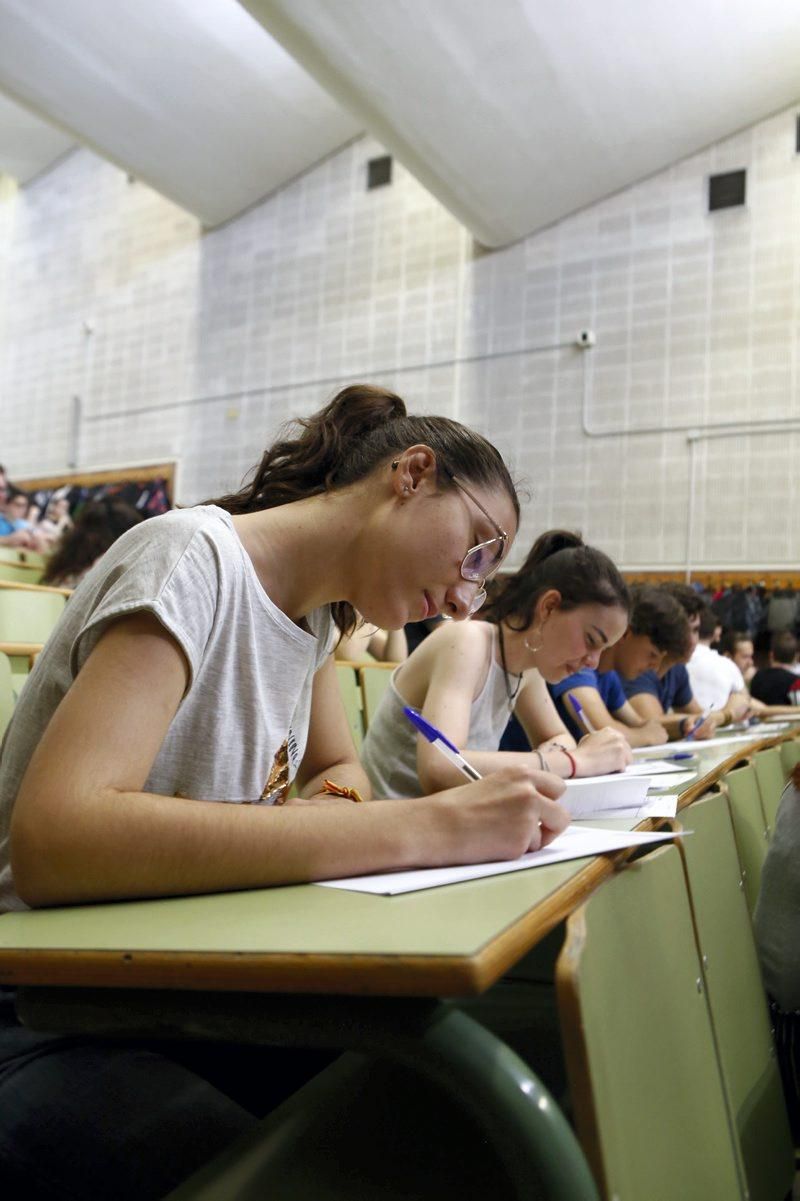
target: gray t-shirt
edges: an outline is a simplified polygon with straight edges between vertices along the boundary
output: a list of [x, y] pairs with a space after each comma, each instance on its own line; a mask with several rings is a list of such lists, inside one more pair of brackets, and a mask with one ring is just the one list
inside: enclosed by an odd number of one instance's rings
[[191, 669], [188, 687], [144, 785], [145, 792], [238, 803], [272, 803], [284, 797], [304, 755], [309, 724], [313, 675], [330, 653], [334, 630], [328, 607], [314, 611], [307, 619], [308, 631], [301, 629], [268, 599], [227, 513], [214, 506], [201, 506], [150, 519], [126, 533], [89, 572], [71, 598], [26, 683], [0, 751], [0, 910], [25, 907], [14, 891], [9, 862], [9, 827], [12, 808], [31, 755], [54, 712], [106, 628], [116, 618], [145, 610], [153, 614], [181, 646]]
[[754, 914], [754, 930], [766, 988], [784, 1012], [800, 1011], [800, 793], [791, 781], [782, 795], [777, 813], [774, 831], [763, 867], [759, 894]]

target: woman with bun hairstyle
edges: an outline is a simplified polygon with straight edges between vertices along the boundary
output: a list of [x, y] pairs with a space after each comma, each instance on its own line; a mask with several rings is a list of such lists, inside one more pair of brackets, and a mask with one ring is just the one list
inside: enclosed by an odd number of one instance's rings
[[[546, 771], [568, 778], [620, 771], [631, 761], [631, 752], [619, 731], [604, 730], [575, 742], [557, 713], [546, 687], [585, 666], [596, 666], [603, 649], [617, 641], [626, 630], [630, 602], [628, 590], [617, 568], [603, 552], [585, 545], [578, 534], [555, 530], [540, 535], [519, 570], [501, 581], [482, 619], [456, 626], [449, 622], [431, 634], [395, 672], [367, 732], [361, 758], [379, 795], [402, 797], [453, 787], [461, 782], [460, 773], [412, 727], [402, 710], [406, 705], [419, 709], [428, 720], [447, 735], [482, 776], [490, 775], [508, 766], [533, 762]], [[534, 748], [533, 753], [497, 750], [511, 712], [517, 716]]]
[[[519, 506], [504, 460], [487, 440], [448, 418], [409, 416], [401, 398], [381, 388], [353, 384], [312, 417], [299, 421], [266, 451], [250, 483], [239, 492], [145, 521], [120, 537], [83, 579], [29, 676], [0, 754], [0, 909], [248, 889], [376, 871], [513, 858], [550, 840], [569, 823], [557, 800], [564, 785], [531, 761], [462, 788], [391, 804], [369, 803], [370, 784], [356, 756], [343, 710], [331, 653], [336, 635], [352, 629], [355, 611], [387, 630], [443, 612], [460, 622], [474, 612], [485, 596], [484, 581], [499, 567], [516, 532]], [[16, 1195], [148, 1201], [162, 1196], [256, 1120], [254, 1115], [304, 1081], [292, 1051], [289, 1071], [274, 1049], [243, 1051], [244, 1081], [235, 1079], [233, 1049], [206, 1068], [204, 1046], [66, 1040], [22, 1029], [0, 993], [0, 1175]]]

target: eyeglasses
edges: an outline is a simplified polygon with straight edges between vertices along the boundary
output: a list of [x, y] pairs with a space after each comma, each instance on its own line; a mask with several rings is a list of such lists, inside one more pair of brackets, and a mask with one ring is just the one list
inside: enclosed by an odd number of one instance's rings
[[462, 578], [470, 582], [479, 582], [482, 586], [475, 595], [466, 617], [471, 616], [482, 606], [486, 599], [485, 581], [493, 575], [502, 561], [509, 539], [508, 535], [461, 480], [451, 474], [452, 481], [473, 503], [486, 518], [497, 532], [496, 537], [470, 548], [462, 561], [460, 570]]

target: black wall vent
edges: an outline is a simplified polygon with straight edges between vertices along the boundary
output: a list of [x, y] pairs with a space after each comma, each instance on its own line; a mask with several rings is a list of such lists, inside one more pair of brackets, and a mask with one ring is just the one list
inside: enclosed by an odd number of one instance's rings
[[709, 176], [709, 211], [744, 205], [746, 192], [746, 171], [743, 169]]
[[368, 161], [367, 191], [368, 190], [391, 184], [392, 175], [392, 156], [386, 155]]

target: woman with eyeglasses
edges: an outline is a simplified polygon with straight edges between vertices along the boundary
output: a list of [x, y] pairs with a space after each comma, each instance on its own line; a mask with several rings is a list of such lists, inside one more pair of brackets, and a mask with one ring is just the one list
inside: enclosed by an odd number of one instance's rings
[[[527, 762], [565, 778], [621, 771], [631, 760], [631, 752], [620, 732], [608, 728], [586, 736], [577, 745], [557, 713], [546, 687], [585, 667], [596, 667], [602, 650], [617, 641], [626, 630], [630, 601], [628, 590], [617, 568], [603, 552], [584, 545], [580, 536], [555, 529], [538, 538], [521, 568], [498, 583], [483, 619], [456, 625], [449, 623], [431, 634], [395, 672], [369, 727], [361, 756], [376, 793], [401, 798], [457, 786], [463, 777], [438, 750], [416, 732], [403, 712], [404, 706], [416, 708], [454, 743], [482, 776]], [[535, 750], [531, 752], [499, 751], [499, 744], [511, 713], [516, 715]], [[475, 570], [485, 582], [500, 563], [487, 561], [485, 548], [476, 548]], [[483, 587], [473, 600], [471, 613], [486, 596]]]
[[[445, 418], [408, 416], [401, 398], [378, 387], [346, 387], [326, 408], [288, 430], [265, 454], [250, 483], [234, 495], [146, 521], [122, 536], [80, 583], [26, 684], [0, 755], [0, 909], [243, 889], [391, 869], [511, 858], [547, 842], [566, 827], [569, 817], [556, 800], [564, 785], [532, 763], [437, 795], [388, 804], [356, 802], [371, 795], [344, 716], [331, 653], [337, 632], [350, 629], [354, 610], [388, 630], [441, 612], [460, 621], [479, 604], [484, 578], [499, 565], [516, 530], [519, 501], [497, 449], [471, 430]], [[0, 1176], [26, 1196], [65, 1196], [140, 1201], [162, 1196], [322, 1065], [290, 1051], [225, 1048], [215, 1059], [205, 1044], [170, 1047], [60, 1039], [22, 1029], [0, 998]]]

